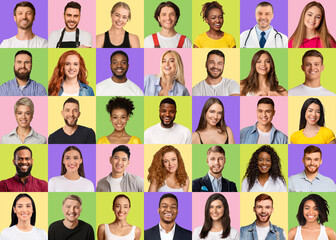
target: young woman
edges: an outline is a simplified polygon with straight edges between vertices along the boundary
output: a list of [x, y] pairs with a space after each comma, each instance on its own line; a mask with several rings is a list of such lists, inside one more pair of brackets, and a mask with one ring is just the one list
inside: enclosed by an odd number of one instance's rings
[[305, 6], [301, 14], [299, 22], [297, 27], [295, 31], [289, 40], [288, 45], [289, 48], [335, 48], [336, 44], [335, 40], [329, 32], [327, 26], [326, 20], [325, 11], [321, 3], [314, 1], [312, 1]]
[[250, 160], [245, 174], [243, 178], [242, 187], [241, 192], [286, 192], [287, 188], [285, 180], [281, 171], [281, 166], [280, 159], [277, 153], [271, 146], [267, 145], [263, 145], [258, 149], [254, 152]]
[[139, 48], [140, 44], [138, 36], [134, 34], [131, 34], [124, 30], [125, 25], [127, 24], [128, 20], [131, 20], [131, 12], [130, 8], [128, 4], [124, 2], [118, 2], [111, 8], [111, 14], [112, 26], [106, 33], [97, 35], [96, 40], [96, 47], [99, 48]]
[[34, 112], [34, 105], [32, 101], [26, 97], [21, 98], [15, 103], [14, 108], [15, 118], [18, 125], [17, 128], [12, 131], [8, 134], [4, 135], [1, 139], [1, 144], [43, 144], [47, 143], [46, 138], [43, 136], [35, 132], [33, 128], [30, 125], [33, 118]]
[[102, 137], [98, 140], [97, 144], [141, 144], [141, 140], [135, 136], [131, 136], [127, 134], [125, 128], [130, 117], [132, 115], [135, 108], [133, 102], [129, 99], [122, 97], [112, 97], [106, 106], [106, 110], [110, 115], [110, 120], [114, 129], [114, 130], [110, 135]]
[[204, 224], [194, 229], [192, 240], [199, 240], [203, 239], [214, 240], [240, 240], [237, 230], [230, 226], [231, 222], [228, 203], [225, 197], [222, 194], [216, 193], [211, 195], [210, 195], [206, 202], [205, 209]]
[[75, 146], [69, 146], [63, 151], [62, 159], [61, 176], [54, 177], [49, 180], [48, 187], [48, 192], [94, 192], [94, 188], [93, 183], [89, 180], [85, 178], [82, 153], [81, 153], [80, 149]]
[[251, 69], [249, 75], [245, 79], [241, 80], [240, 86], [241, 90], [241, 95], [244, 96], [287, 96], [288, 94], [287, 90], [280, 86], [276, 75], [274, 62], [272, 57], [269, 51], [261, 50], [255, 53], [251, 61]]
[[144, 92], [145, 96], [188, 96], [190, 95], [185, 85], [184, 73], [183, 64], [182, 60], [180, 56], [177, 52], [172, 50], [168, 50], [162, 55], [161, 59], [160, 70], [160, 74], [156, 75], [149, 75], [145, 76], [144, 83]]
[[192, 135], [192, 144], [233, 144], [235, 143], [233, 135], [231, 128], [226, 125], [224, 117], [224, 107], [221, 101], [217, 98], [209, 98], [204, 105], [202, 111], [200, 119], [198, 126], [196, 130]]
[[70, 50], [62, 54], [58, 61], [48, 85], [48, 92], [49, 96], [94, 96], [94, 92], [90, 86], [88, 86], [87, 75], [87, 71], [84, 60], [78, 52], [74, 50]]
[[35, 227], [36, 217], [36, 211], [35, 204], [31, 196], [25, 193], [20, 193], [15, 199], [13, 203], [11, 217], [11, 222], [10, 227], [5, 229], [1, 232], [0, 239], [3, 240], [11, 240], [26, 239], [43, 240], [47, 240], [48, 236], [44, 230]]
[[222, 31], [221, 29], [223, 25], [224, 21], [223, 15], [224, 15], [223, 9], [221, 4], [215, 1], [205, 3], [202, 7], [201, 14], [204, 21], [208, 24], [210, 28], [207, 32], [203, 33], [196, 38], [194, 44], [193, 48], [235, 48], [236, 44], [234, 38], [229, 34]]
[[113, 201], [113, 209], [115, 216], [115, 221], [109, 224], [103, 224], [99, 225], [98, 230], [97, 237], [98, 235], [98, 240], [139, 240], [141, 235], [141, 229], [138, 227], [130, 225], [127, 221], [127, 217], [131, 207], [131, 203], [129, 197], [123, 194], [120, 194], [115, 197]]
[[300, 225], [291, 229], [288, 236], [289, 240], [303, 240], [307, 239], [330, 240], [336, 240], [336, 235], [333, 229], [329, 227], [324, 226], [323, 223], [328, 222], [329, 208], [328, 203], [325, 199], [320, 196], [316, 194], [310, 194], [301, 201], [296, 217]]
[[186, 171], [184, 165], [182, 157], [178, 149], [170, 145], [168, 145], [161, 148], [154, 156], [153, 160], [149, 169], [148, 170], [149, 173], [147, 178], [150, 183], [148, 192], [187, 192], [189, 187], [189, 179]]
[[301, 109], [299, 131], [295, 132], [291, 135], [290, 142], [294, 144], [336, 144], [334, 133], [329, 128], [324, 127], [325, 123], [324, 110], [323, 106], [319, 99], [315, 98], [308, 98], [304, 103]]

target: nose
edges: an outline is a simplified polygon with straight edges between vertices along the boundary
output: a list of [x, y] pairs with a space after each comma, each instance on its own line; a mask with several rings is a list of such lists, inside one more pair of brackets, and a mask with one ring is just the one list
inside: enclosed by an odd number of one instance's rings
[[215, 159], [215, 164], [219, 165], [217, 164], [219, 164], [219, 159]]

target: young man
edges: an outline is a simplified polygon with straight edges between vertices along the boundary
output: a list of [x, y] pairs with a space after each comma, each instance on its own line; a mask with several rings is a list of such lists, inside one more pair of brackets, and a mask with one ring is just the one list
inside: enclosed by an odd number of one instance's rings
[[270, 25], [274, 15], [273, 6], [268, 2], [262, 2], [257, 5], [255, 12], [255, 15], [257, 24], [252, 28], [241, 33], [240, 38], [240, 47], [243, 48], [288, 48], [288, 40], [287, 36], [277, 31]]
[[189, 129], [185, 127], [174, 122], [176, 114], [176, 102], [171, 98], [165, 98], [160, 102], [159, 115], [161, 122], [145, 130], [144, 135], [144, 143], [147, 144], [191, 144], [191, 133]]
[[76, 2], [72, 1], [68, 2], [64, 9], [64, 14], [65, 28], [61, 29], [51, 32], [48, 38], [48, 47], [51, 48], [88, 48], [92, 46], [92, 38], [90, 33], [79, 29], [78, 25], [80, 21], [81, 13], [81, 5]]
[[241, 144], [287, 144], [288, 140], [287, 136], [280, 131], [275, 128], [272, 123], [272, 120], [275, 114], [274, 105], [274, 101], [270, 98], [266, 97], [260, 99], [257, 104], [257, 118], [258, 122], [254, 125], [241, 129], [240, 134], [240, 140]]
[[32, 28], [35, 17], [35, 8], [31, 2], [24, 1], [17, 4], [14, 9], [14, 19], [16, 23], [18, 30], [17, 35], [14, 36], [8, 39], [3, 40], [0, 46], [0, 48], [47, 48], [48, 44], [46, 39], [39, 37], [32, 32]]
[[289, 177], [289, 191], [292, 192], [336, 192], [336, 186], [333, 180], [320, 174], [318, 170], [322, 162], [322, 152], [320, 148], [316, 146], [310, 145], [304, 149], [304, 155], [302, 161], [305, 167], [304, 171], [298, 174]]
[[225, 61], [225, 57], [224, 53], [219, 50], [211, 50], [207, 55], [205, 66], [207, 70], [207, 78], [196, 85], [192, 88], [192, 95], [195, 96], [240, 96], [240, 89], [239, 85], [236, 81], [222, 77], [222, 74], [224, 70]]
[[336, 96], [336, 94], [328, 90], [321, 85], [321, 74], [324, 69], [323, 60], [323, 55], [319, 51], [315, 50], [309, 50], [302, 56], [302, 63], [301, 68], [305, 75], [305, 82], [289, 90], [288, 93], [289, 96]]
[[142, 90], [134, 83], [126, 77], [127, 72], [129, 67], [129, 60], [128, 55], [123, 51], [119, 50], [112, 53], [110, 59], [110, 66], [113, 76], [97, 84], [96, 89], [96, 95], [99, 96], [143, 96]]
[[204, 177], [192, 180], [192, 191], [195, 192], [237, 192], [236, 184], [222, 177], [222, 173], [224, 166], [226, 162], [224, 149], [221, 146], [217, 145], [208, 149], [207, 154], [207, 163], [209, 167], [209, 171]]
[[140, 177], [129, 173], [125, 171], [129, 164], [130, 156], [130, 149], [124, 145], [120, 145], [112, 150], [112, 155], [110, 158], [110, 162], [112, 166], [112, 172], [106, 177], [99, 180], [97, 187], [96, 192], [144, 192], [144, 180]]
[[264, 194], [259, 194], [255, 199], [255, 203], [253, 209], [256, 215], [256, 219], [252, 224], [240, 228], [240, 239], [247, 240], [253, 240], [251, 239], [260, 240], [271, 240], [275, 239], [280, 240], [287, 240], [283, 229], [275, 225], [271, 224], [270, 220], [273, 210], [273, 200], [270, 195]]
[[161, 26], [161, 31], [153, 34], [146, 37], [144, 41], [144, 47], [147, 48], [191, 48], [192, 44], [190, 40], [185, 36], [180, 34], [175, 31], [175, 27], [177, 23], [180, 16], [180, 11], [177, 5], [170, 1], [162, 2], [158, 5], [155, 11], [154, 18], [158, 21], [160, 28]]

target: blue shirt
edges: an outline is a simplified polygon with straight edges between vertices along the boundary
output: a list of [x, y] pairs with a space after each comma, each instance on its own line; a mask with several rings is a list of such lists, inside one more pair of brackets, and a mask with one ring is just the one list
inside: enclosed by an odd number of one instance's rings
[[[240, 228], [240, 239], [247, 240], [258, 240], [258, 236], [256, 226], [256, 221], [251, 224]], [[285, 235], [283, 229], [275, 225], [271, 224], [271, 222], [269, 222], [270, 229], [265, 239], [261, 239], [264, 240], [286, 240]]]
[[38, 83], [35, 81], [30, 79], [28, 80], [26, 85], [21, 90], [16, 78], [13, 79], [4, 83], [0, 86], [0, 96], [47, 96], [47, 94], [46, 90], [42, 84]]
[[336, 186], [333, 180], [318, 173], [316, 177], [311, 181], [306, 177], [305, 171], [304, 171], [300, 173], [289, 177], [289, 191], [292, 192], [336, 192]]
[[[262, 30], [258, 28], [258, 25], [255, 25], [255, 29], [257, 34], [258, 40], [259, 42], [261, 38], [261, 32], [263, 32]], [[268, 29], [264, 31], [265, 33], [265, 39], [267, 40], [269, 36], [271, 31], [273, 28], [274, 27], [270, 26], [269, 29]]]
[[[147, 96], [158, 96], [159, 92], [163, 89], [162, 88], [160, 85], [160, 77], [156, 77], [156, 75], [146, 75], [144, 81], [144, 95]], [[169, 96], [190, 96], [189, 92], [188, 92], [187, 88], [177, 81], [175, 80], [172, 88], [169, 92]]]
[[[93, 89], [89, 86], [83, 83], [78, 80], [77, 80], [79, 84], [80, 88], [79, 92], [79, 96], [94, 96], [94, 94]], [[59, 96], [61, 96], [62, 95], [64, 90], [63, 89], [63, 82], [61, 85], [60, 91], [58, 95]]]
[[221, 177], [218, 179], [217, 179], [208, 172], [208, 174], [212, 187], [214, 192], [221, 192], [222, 190], [222, 177]]

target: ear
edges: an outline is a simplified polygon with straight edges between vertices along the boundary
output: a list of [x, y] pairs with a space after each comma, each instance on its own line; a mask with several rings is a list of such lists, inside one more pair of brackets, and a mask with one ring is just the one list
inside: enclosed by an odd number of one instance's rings
[[256, 212], [255, 207], [253, 207], [253, 212]]
[[16, 166], [16, 163], [14, 158], [13, 161], [13, 165]]
[[13, 209], [14, 213], [17, 213], [15, 207], [13, 205]]
[[301, 68], [303, 72], [304, 70], [304, 65], [302, 63]]
[[113, 159], [111, 155], [110, 157], [110, 163], [112, 166], [112, 159]]
[[79, 118], [81, 114], [81, 113], [80, 111], [78, 117]]
[[321, 71], [325, 70], [324, 69], [324, 65], [321, 66]]

